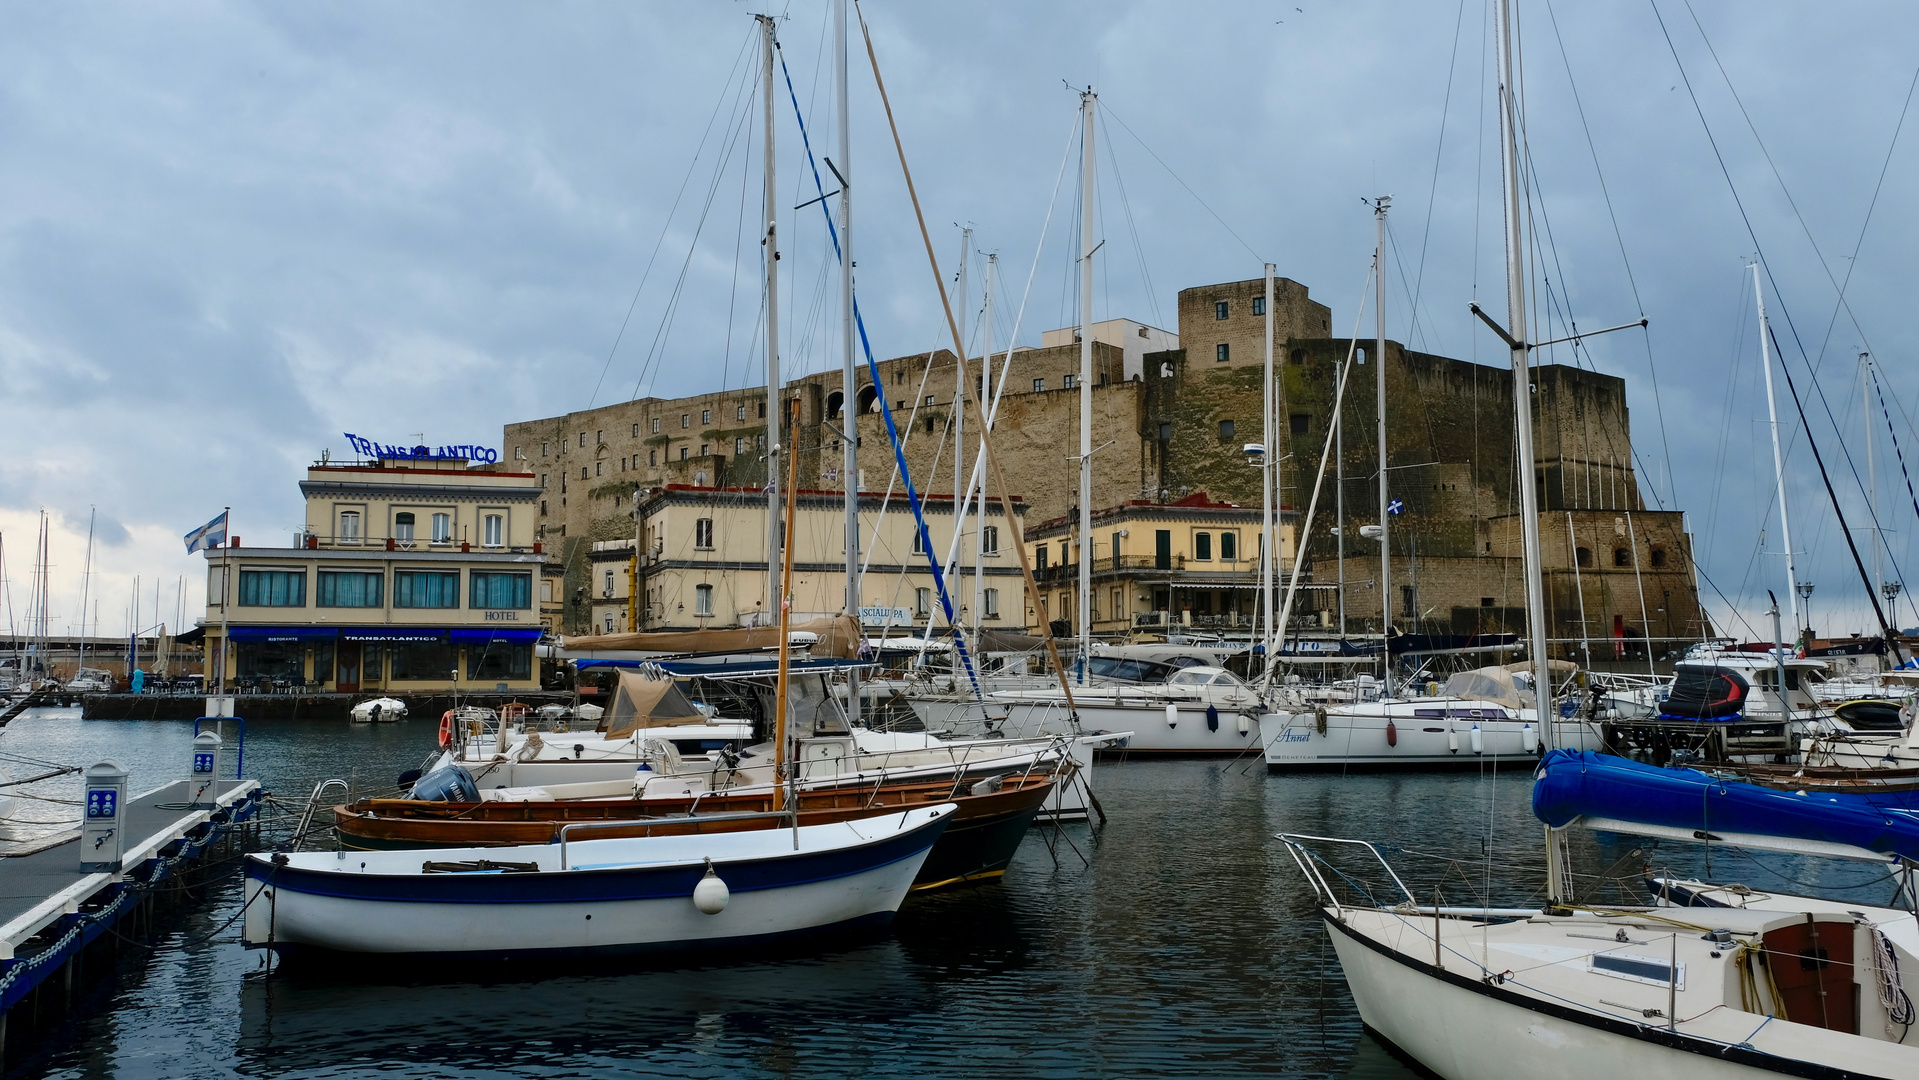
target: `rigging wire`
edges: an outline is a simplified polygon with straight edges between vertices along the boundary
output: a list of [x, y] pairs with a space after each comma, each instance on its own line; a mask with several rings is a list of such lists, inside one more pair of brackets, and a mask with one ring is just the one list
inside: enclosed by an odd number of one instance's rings
[[1267, 261], [1242, 237], [1189, 185], [1124, 121], [1110, 105], [1102, 100], [1102, 112], [1108, 116], [1124, 130], [1190, 195], [1243, 247], [1262, 265]]
[[633, 314], [638, 301], [666, 238], [671, 229], [671, 224], [722, 109], [750, 45], [757, 34], [757, 29], [743, 39], [740, 51], [724, 83], [713, 112], [708, 121], [679, 189], [662, 225], [660, 234], [627, 309], [589, 401], [588, 408], [592, 408]]
[[1427, 207], [1422, 234], [1416, 277], [1409, 309], [1412, 316], [1412, 322], [1407, 335], [1409, 344], [1420, 336], [1418, 303], [1423, 291], [1423, 275], [1428, 251], [1438, 178], [1443, 152], [1451, 95], [1457, 68], [1457, 58], [1466, 0], [1460, 0], [1456, 16], [1454, 39], [1449, 54], [1449, 69], [1440, 115], [1440, 122]]

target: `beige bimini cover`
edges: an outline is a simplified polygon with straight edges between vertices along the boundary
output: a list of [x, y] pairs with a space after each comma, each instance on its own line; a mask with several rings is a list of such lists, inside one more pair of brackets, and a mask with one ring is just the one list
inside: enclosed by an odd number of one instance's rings
[[[663, 654], [700, 653], [777, 649], [779, 642], [778, 627], [765, 627], [675, 632], [648, 632], [566, 637], [563, 647], [572, 652], [629, 651]], [[808, 652], [815, 657], [852, 658], [857, 655], [861, 640], [859, 628], [851, 617], [842, 615], [793, 624], [790, 629], [794, 634], [811, 633], [818, 637]]]
[[1441, 690], [1439, 696], [1448, 698], [1492, 701], [1511, 709], [1532, 708], [1532, 694], [1521, 691], [1515, 686], [1512, 673], [1503, 667], [1489, 666], [1452, 675]]
[[704, 723], [708, 719], [697, 710], [670, 678], [653, 679], [638, 671], [621, 671], [611, 709], [604, 715], [600, 728], [608, 739], [623, 738], [642, 728], [660, 727]]

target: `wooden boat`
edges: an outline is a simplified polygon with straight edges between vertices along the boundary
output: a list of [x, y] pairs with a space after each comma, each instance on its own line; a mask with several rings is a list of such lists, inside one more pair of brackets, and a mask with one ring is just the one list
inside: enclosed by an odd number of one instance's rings
[[246, 857], [244, 944], [283, 953], [344, 953], [499, 961], [667, 951], [737, 949], [812, 934], [884, 924], [895, 914], [925, 858], [954, 815], [954, 806], [945, 804], [844, 822], [791, 827], [792, 815], [756, 815], [753, 831], [585, 840], [592, 826], [571, 825], [559, 844], [439, 850], [423, 861], [419, 851], [255, 853]]
[[[780, 793], [762, 791], [748, 794], [708, 794], [677, 799], [596, 801], [456, 802], [375, 798], [333, 808], [341, 845], [352, 850], [406, 850], [552, 843], [567, 823], [633, 821], [630, 828], [609, 827], [594, 834], [601, 837], [705, 834], [759, 827], [749, 819], [712, 816], [770, 812], [780, 808]], [[914, 890], [925, 890], [1001, 876], [1033, 820], [1059, 781], [1052, 775], [1033, 772], [966, 782], [945, 781], [800, 791], [798, 809], [802, 825], [859, 819], [921, 806], [954, 803], [959, 811], [915, 878]]]

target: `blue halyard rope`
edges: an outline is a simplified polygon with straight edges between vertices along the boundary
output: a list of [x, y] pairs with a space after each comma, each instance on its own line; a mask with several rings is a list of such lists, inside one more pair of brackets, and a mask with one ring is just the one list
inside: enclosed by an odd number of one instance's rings
[[[921, 548], [926, 558], [947, 624], [953, 628], [956, 646], [978, 703], [984, 706], [984, 694], [945, 582], [943, 568], [935, 558], [920, 499], [908, 468], [894, 418], [883, 391], [883, 385], [855, 296], [853, 317], [900, 475], [904, 481]], [[782, 51], [779, 61], [795, 113], [821, 210], [826, 222], [836, 259], [845, 261], [811, 146], [803, 116]], [[956, 524], [958, 520], [960, 493], [953, 494]], [[854, 439], [856, 432], [842, 432], [842, 438]], [[856, 477], [843, 478], [850, 488], [855, 483]]]

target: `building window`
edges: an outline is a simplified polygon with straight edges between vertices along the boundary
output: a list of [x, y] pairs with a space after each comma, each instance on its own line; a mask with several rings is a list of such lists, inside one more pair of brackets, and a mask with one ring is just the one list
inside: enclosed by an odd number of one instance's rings
[[690, 428], [690, 414], [682, 414], [681, 421], [682, 430]]
[[620, 465], [621, 471], [628, 471], [628, 458], [623, 456]]
[[1252, 300], [1252, 315], [1257, 316], [1262, 316], [1266, 314], [1266, 302], [1264, 296], [1256, 297]]
[[1495, 597], [1480, 597], [1480, 606], [1483, 608], [1490, 608], [1495, 606]]
[[1037, 393], [1046, 391], [1045, 380], [1042, 378], [1033, 379], [1033, 392]]
[[763, 434], [755, 437], [755, 443], [757, 451], [764, 453], [766, 449], [766, 438]]
[[586, 446], [586, 433], [582, 430], [578, 436], [580, 448]]
[[744, 404], [736, 406], [736, 421], [742, 421], [746, 420], [746, 408]]
[[239, 596], [237, 602], [240, 606], [305, 607], [305, 571], [257, 570], [242, 569], [239, 573]]
[[657, 450], [653, 451], [649, 451], [649, 466], [657, 466]]
[[357, 511], [342, 511], [339, 516], [339, 540], [344, 543], [359, 543], [361, 539], [361, 514]]
[[1069, 373], [1063, 377], [1062, 385], [1064, 389], [1074, 389], [1078, 384], [1078, 379], [1076, 375]]
[[393, 608], [433, 608], [444, 609], [459, 608], [458, 590], [460, 575], [457, 571], [394, 571]]
[[595, 434], [595, 440], [596, 444], [602, 444], [605, 442], [603, 429], [596, 429]]
[[1063, 566], [1070, 565], [1072, 561], [1069, 556], [1069, 541], [1063, 539], [1059, 544], [1059, 565]]
[[687, 460], [689, 455], [689, 447], [684, 445], [680, 448], [679, 455], [679, 459], [683, 461]]
[[699, 456], [704, 457], [708, 456], [709, 450], [709, 444], [705, 443], [701, 443]]
[[984, 526], [981, 533], [981, 554], [987, 556], [997, 556], [999, 552], [999, 531], [997, 526]]
[[1159, 442], [1169, 442], [1172, 436], [1172, 424], [1169, 422], [1162, 422], [1159, 426]]
[[1125, 615], [1123, 603], [1123, 590], [1119, 588], [1113, 588], [1110, 593], [1111, 605], [1108, 618], [1115, 619], [1123, 619]]
[[541, 455], [543, 458], [549, 456], [549, 444], [544, 441], [541, 445]]
[[1290, 414], [1290, 430], [1293, 435], [1305, 435], [1310, 433], [1310, 414]]
[[920, 587], [915, 589], [915, 616], [922, 618], [930, 617], [932, 609], [932, 589], [925, 587]]
[[1215, 320], [1224, 320], [1228, 318], [1229, 312], [1229, 304], [1225, 301], [1219, 301], [1215, 303]]
[[695, 616], [700, 617], [710, 617], [713, 613], [713, 586], [709, 584], [698, 584], [695, 589]]
[[[532, 678], [532, 644], [517, 644], [494, 640], [482, 645], [476, 641], [467, 645], [468, 658], [467, 679], [475, 681], [523, 680]], [[610, 632], [612, 616], [608, 615], [608, 628]]]
[[400, 642], [390, 647], [391, 665], [391, 678], [396, 681], [451, 681], [457, 672], [457, 648], [448, 642], [430, 641], [426, 642]]
[[658, 416], [651, 419], [651, 433], [658, 434], [661, 429], [661, 420]]
[[581, 471], [581, 479], [584, 480], [589, 478], [588, 469], [586, 466], [582, 466]]
[[762, 419], [766, 418], [766, 403], [762, 401], [758, 403], [757, 412], [757, 418]]
[[609, 598], [613, 597], [614, 589], [614, 571], [610, 569], [605, 571], [604, 578], [604, 589], [603, 596]]
[[376, 572], [321, 571], [317, 572], [316, 591], [316, 607], [378, 608], [383, 606], [383, 574]]
[[415, 538], [415, 514], [406, 512], [396, 514], [394, 521], [394, 538], [403, 543], [411, 543]]
[[713, 532], [713, 518], [700, 518], [695, 520], [695, 548], [701, 550], [710, 550], [714, 549]]
[[1232, 531], [1223, 531], [1219, 537], [1220, 558], [1225, 561], [1236, 561], [1238, 557], [1237, 552], [1237, 533]]
[[745, 438], [735, 438], [734, 453], [736, 457], [745, 455]]
[[604, 632], [610, 634], [614, 632], [614, 615], [609, 613], [604, 616]]
[[594, 462], [594, 475], [599, 476], [603, 475], [603, 462]]
[[[1578, 546], [1575, 551], [1575, 556], [1576, 564], [1580, 567], [1591, 567], [1593, 564], [1593, 557], [1591, 549], [1583, 546]], [[1487, 544], [1488, 550], [1490, 550], [1490, 543]]]
[[1667, 558], [1666, 551], [1661, 548], [1653, 548], [1650, 554], [1650, 565], [1654, 568], [1664, 568], [1667, 563]]
[[983, 591], [983, 618], [990, 619], [996, 619], [1000, 617], [999, 598], [999, 590], [995, 588], [988, 588]]
[[548, 474], [540, 474], [539, 486], [543, 490], [548, 487]]
[[1230, 348], [1228, 344], [1224, 343], [1216, 344], [1216, 362], [1228, 362], [1230, 357]]
[[1049, 550], [1046, 545], [1042, 544], [1036, 547], [1035, 552], [1035, 570], [1043, 570], [1047, 568], [1048, 564], [1047, 559]]
[[473, 609], [526, 609], [531, 607], [531, 573], [484, 572], [474, 571], [470, 573], [469, 607]]
[[631, 438], [637, 438], [640, 433], [640, 426], [637, 422], [631, 425]]
[[1621, 547], [1614, 550], [1613, 557], [1615, 567], [1630, 567], [1632, 564], [1632, 554], [1629, 549]]
[[711, 409], [707, 409], [702, 411], [702, 424], [706, 425], [711, 423]]
[[1194, 534], [1194, 558], [1199, 561], [1210, 561], [1212, 557], [1212, 538], [1209, 532], [1199, 532]]
[[936, 404], [936, 395], [926, 395], [924, 399], [923, 404], [927, 406], [932, 406]]
[[1290, 355], [1291, 363], [1296, 366], [1303, 366], [1306, 359], [1306, 351], [1303, 349], [1293, 349]]
[[546, 516], [548, 512], [547, 500], [540, 500], [540, 512], [541, 516]]
[[436, 512], [431, 515], [431, 540], [435, 543], [447, 543], [451, 541], [451, 527], [452, 517], [450, 513]]
[[488, 514], [484, 516], [483, 527], [483, 545], [487, 547], [499, 547], [504, 545], [504, 514]]
[[1233, 420], [1224, 420], [1219, 423], [1219, 438], [1223, 441], [1228, 441], [1234, 438], [1235, 430], [1235, 425]]
[[925, 531], [916, 524], [913, 533], [911, 554], [920, 555], [925, 554], [927, 540]]

